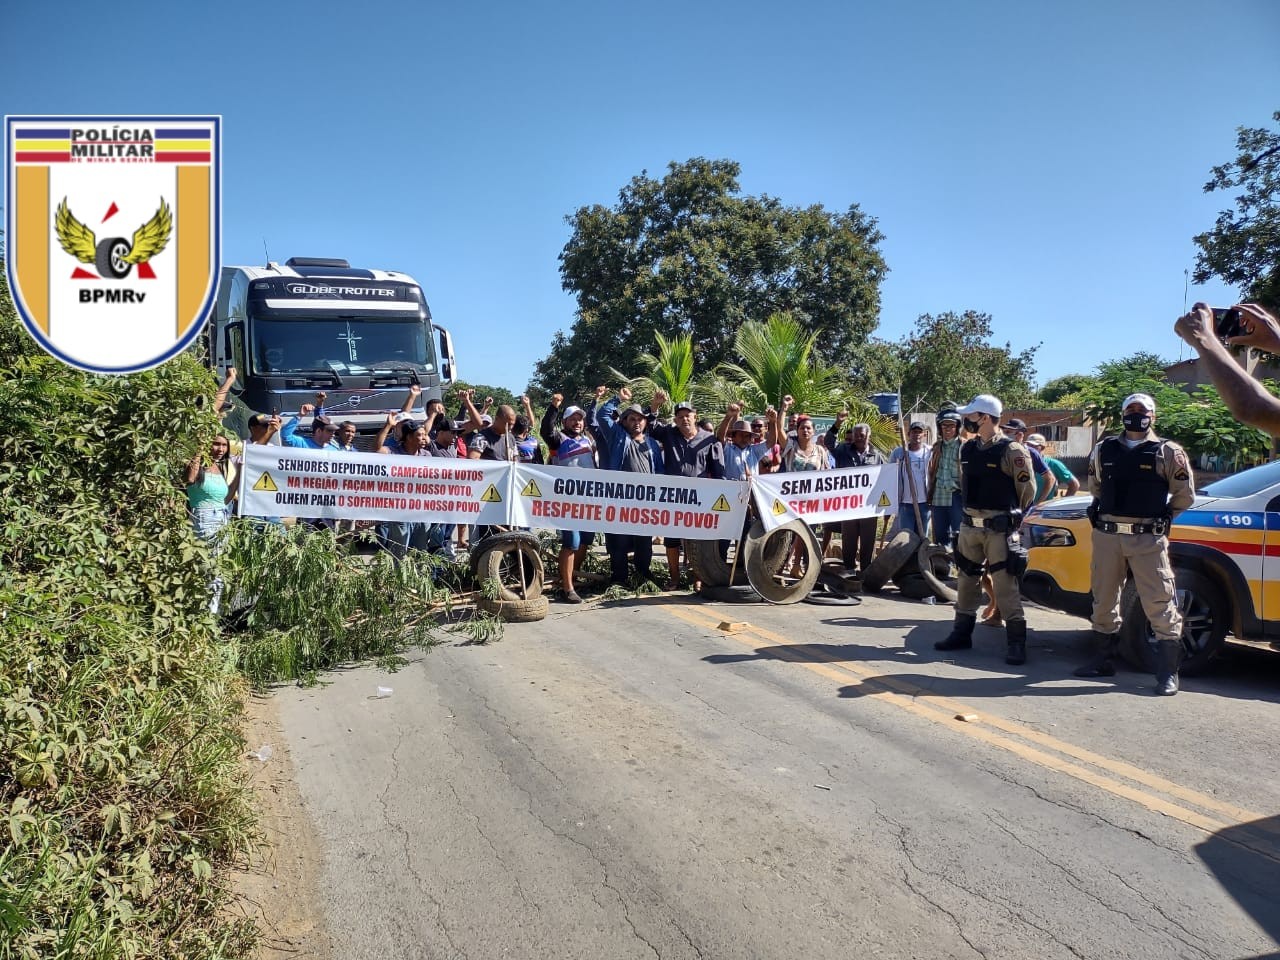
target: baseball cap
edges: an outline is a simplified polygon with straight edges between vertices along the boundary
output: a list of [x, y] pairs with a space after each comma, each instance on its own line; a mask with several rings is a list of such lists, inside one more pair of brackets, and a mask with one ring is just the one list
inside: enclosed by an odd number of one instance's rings
[[565, 409], [562, 415], [562, 419], [567, 419], [572, 416], [577, 415], [584, 415], [585, 411], [580, 407], [575, 405], [571, 405]]
[[925, 430], [926, 428], [923, 422], [916, 421], [911, 423], [909, 429], [912, 430]]
[[955, 412], [962, 415], [979, 413], [988, 415], [997, 418], [1001, 415], [1003, 409], [1001, 401], [993, 395], [987, 394], [979, 394], [966, 406], [957, 408]]
[[1025, 438], [1025, 443], [1030, 446], [1043, 447], [1046, 445], [1046, 439], [1041, 433], [1032, 433]]
[[642, 416], [646, 416], [646, 414], [642, 407], [638, 404], [632, 404], [626, 408], [621, 412], [620, 417], [625, 417], [631, 414], [638, 414]]
[[481, 414], [481, 423], [487, 426], [492, 425], [493, 421], [493, 417], [488, 414]]
[[393, 424], [398, 424], [406, 420], [412, 419], [412, 413], [403, 411], [396, 414], [393, 419]]
[[945, 409], [938, 414], [937, 419], [939, 424], [945, 421], [959, 424], [962, 418], [959, 413], [954, 409]]
[[1155, 413], [1155, 404], [1153, 399], [1150, 395], [1143, 393], [1135, 393], [1126, 397], [1121, 407], [1122, 411], [1128, 407], [1131, 403], [1141, 403], [1149, 413]]
[[753, 431], [749, 422], [743, 419], [739, 419], [731, 424], [729, 432], [732, 433], [744, 432], [749, 433]]
[[1003, 425], [1010, 429], [1022, 431], [1026, 431], [1026, 424], [1023, 420], [1016, 418], [1012, 418]]
[[456, 432], [459, 429], [457, 423], [451, 419], [443, 418], [437, 420], [435, 428], [437, 432], [442, 431]]
[[678, 412], [684, 410], [695, 411], [695, 407], [688, 401], [680, 401], [675, 406], [675, 411]]
[[323, 428], [332, 429], [336, 429], [336, 426], [331, 418], [326, 415], [315, 416], [312, 422], [312, 430]]

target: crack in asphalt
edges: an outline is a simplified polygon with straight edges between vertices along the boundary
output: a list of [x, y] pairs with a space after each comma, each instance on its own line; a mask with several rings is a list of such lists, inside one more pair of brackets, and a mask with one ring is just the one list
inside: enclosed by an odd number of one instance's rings
[[[1086, 888], [1086, 881], [1066, 865], [1055, 860], [1042, 850], [1024, 839], [987, 811], [983, 814], [991, 824], [1021, 846], [1061, 872], [1072, 887], [1108, 911], [1123, 917], [1131, 923], [1159, 934], [1167, 933], [1179, 943], [1208, 957], [1213, 956], [1199, 945], [1162, 928], [1141, 917], [1132, 914], [1113, 905]], [[1144, 896], [1115, 872], [1108, 869], [1109, 873], [1140, 898], [1189, 937], [1195, 935], [1161, 910], [1155, 903]]]
[[[923, 869], [916, 863], [906, 842], [906, 827], [886, 815], [873, 803], [874, 815], [892, 828], [896, 842], [907, 864], [902, 866], [901, 880], [909, 892], [949, 919], [960, 937], [972, 951], [985, 960], [988, 954], [970, 940], [956, 914], [946, 908], [913, 883], [908, 866], [924, 876], [938, 876]], [[947, 882], [955, 884], [947, 878], [939, 877]], [[984, 895], [978, 899], [989, 900]]]
[[[1128, 882], [1128, 880], [1115, 871], [1108, 868], [1108, 873], [1128, 889], [1144, 903], [1154, 910], [1166, 921], [1179, 929], [1189, 937], [1196, 937], [1194, 933], [1186, 928], [1176, 917], [1170, 915], [1159, 902], [1151, 898], [1141, 889]], [[1214, 956], [1210, 951], [1175, 935], [1174, 938], [1208, 957]]]
[[477, 833], [490, 849], [494, 857], [509, 878], [513, 881], [518, 895], [527, 907], [534, 908], [534, 904], [529, 900], [525, 893], [517, 872], [512, 869], [495, 845], [485, 832], [478, 815], [469, 808], [461, 799], [451, 778], [444, 778], [443, 782], [449, 789], [459, 810], [463, 811], [472, 821]]
[[455, 943], [449, 930], [443, 919], [443, 905], [428, 892], [426, 881], [416, 869], [410, 850], [410, 836], [408, 830], [397, 820], [393, 819], [387, 805], [387, 799], [392, 787], [400, 777], [399, 752], [406, 738], [406, 730], [397, 724], [398, 737], [395, 745], [390, 754], [392, 773], [378, 796], [378, 801], [382, 811], [383, 819], [387, 826], [400, 837], [402, 850], [407, 869], [417, 882], [420, 893], [431, 903], [435, 910], [435, 922], [447, 941], [453, 956], [466, 958], [467, 954]]
[[1042, 802], [1078, 813], [1108, 827], [1134, 836], [1145, 841], [1165, 853], [1173, 855], [1185, 864], [1192, 865], [1197, 864], [1184, 851], [1164, 844], [1138, 829], [1117, 824], [1098, 813], [1065, 800], [1047, 796], [1030, 784], [1011, 778], [1001, 771], [981, 763], [975, 763], [974, 767], [1008, 784], [1025, 789]]
[[[580, 847], [596, 865], [601, 875], [600, 885], [613, 894], [622, 910], [623, 918], [635, 939], [642, 943], [660, 960], [661, 952], [637, 928], [631, 916], [631, 906], [625, 895], [611, 883], [608, 867], [592, 845], [568, 833], [558, 830], [535, 810], [533, 793], [513, 776], [499, 752], [495, 750], [492, 754], [504, 779], [525, 798], [527, 813], [551, 835]], [[528, 755], [529, 759], [546, 772], [563, 789], [564, 783], [556, 773], [536, 756], [529, 745], [515, 736], [509, 720], [491, 705], [487, 697], [478, 691], [468, 682], [464, 682], [467, 688], [502, 727], [511, 741], [521, 746]], [[600, 901], [595, 892], [591, 891], [592, 898], [602, 911], [608, 914], [608, 909]], [[672, 920], [672, 926], [688, 939], [683, 930]], [[697, 953], [697, 948], [690, 939], [690, 944]], [[451, 748], [458, 752], [457, 747], [450, 743]]]

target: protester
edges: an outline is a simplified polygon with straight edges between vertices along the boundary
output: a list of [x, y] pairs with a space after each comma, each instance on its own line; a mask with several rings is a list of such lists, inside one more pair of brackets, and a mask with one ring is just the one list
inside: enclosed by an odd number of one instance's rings
[[532, 426], [535, 421], [530, 398], [526, 395], [522, 395], [520, 399], [524, 413], [515, 417], [513, 429], [517, 445], [519, 462], [526, 463], [545, 463], [537, 437], [532, 434]]
[[[839, 444], [835, 442], [838, 430], [847, 417], [847, 412], [841, 410], [824, 438], [838, 468], [884, 465], [884, 458], [870, 443], [870, 423], [854, 423], [845, 433], [845, 440]], [[842, 521], [840, 525], [842, 565], [847, 572], [865, 572], [873, 557], [878, 537], [879, 516], [871, 516]]]
[[212, 542], [230, 517], [228, 504], [236, 497], [236, 467], [230, 456], [230, 440], [224, 435], [218, 435], [212, 441], [208, 458], [196, 457], [188, 464], [186, 476], [186, 491], [188, 507], [196, 534], [204, 541]]
[[[1052, 487], [1055, 496], [1073, 496], [1080, 490], [1080, 484], [1070, 469], [1061, 460], [1047, 454], [1047, 442], [1042, 434], [1034, 433], [1027, 436], [1025, 443], [1029, 450], [1039, 454], [1048, 469], [1048, 474], [1055, 478], [1056, 486]], [[1046, 499], [1049, 491], [1044, 489], [1046, 482], [1041, 475], [1037, 475], [1037, 490], [1036, 503]]]
[[214, 409], [219, 420], [222, 421], [234, 407], [234, 403], [228, 402], [228, 395], [238, 376], [236, 367], [228, 365], [224, 380], [216, 393], [213, 401]]
[[[925, 427], [922, 422], [912, 422], [909, 428], [907, 446], [897, 446], [890, 456], [890, 462], [903, 464], [898, 480], [899, 506], [898, 518], [901, 529], [913, 531], [923, 538], [927, 535], [930, 512], [928, 479], [931, 451], [923, 442]], [[923, 528], [917, 526], [917, 513]]]
[[[556, 466], [590, 469], [598, 467], [597, 447], [591, 434], [586, 428], [586, 412], [580, 407], [571, 405], [564, 409], [560, 430], [555, 427], [555, 420], [563, 401], [563, 394], [555, 392], [540, 424], [540, 433], [551, 454], [550, 463]], [[575, 604], [583, 602], [574, 585], [575, 570], [581, 566], [594, 539], [594, 533], [589, 531], [560, 530], [561, 548], [558, 561], [561, 586], [565, 602]]]
[[[770, 453], [777, 440], [777, 412], [771, 408], [766, 412], [767, 420], [761, 422], [761, 428], [758, 432], [754, 426], [741, 418], [742, 405], [738, 403], [729, 403], [721, 423], [715, 428], [716, 437], [722, 444], [725, 479], [744, 480], [760, 472], [761, 465], [768, 462]], [[765, 424], [771, 424], [769, 434], [765, 433]]]
[[[645, 474], [661, 474], [665, 472], [662, 446], [648, 434], [648, 417], [638, 404], [629, 405], [615, 422], [614, 417], [620, 402], [631, 400], [631, 391], [624, 387], [615, 398], [600, 405], [596, 411], [596, 424], [607, 442], [608, 469]], [[618, 534], [606, 533], [606, 544], [611, 564], [611, 583], [627, 585], [628, 554], [632, 556], [635, 572], [641, 579], [651, 579], [653, 539], [647, 535]]]
[[952, 549], [963, 518], [963, 505], [960, 484], [960, 452], [963, 442], [960, 436], [961, 416], [953, 410], [943, 410], [937, 418], [939, 438], [932, 447], [929, 466], [927, 498], [929, 502], [932, 524], [933, 542]]
[[[655, 421], [650, 428], [650, 433], [662, 446], [665, 471], [667, 475], [721, 479], [725, 476], [723, 445], [713, 433], [698, 427], [695, 407], [690, 402], [682, 401], [675, 404], [674, 423], [670, 425]], [[668, 536], [664, 541], [669, 569], [669, 579], [666, 585], [666, 590], [675, 590], [679, 587], [682, 540]], [[650, 408], [655, 413], [670, 398], [660, 388], [654, 395]]]
[[[399, 520], [388, 520], [378, 523], [377, 534], [380, 543], [397, 562], [403, 559], [409, 549], [438, 553], [443, 544], [440, 535], [440, 526], [431, 523]], [[394, 444], [386, 443], [377, 450], [379, 454], [421, 457], [431, 456], [428, 446], [430, 441], [424, 425], [413, 419], [405, 419], [396, 424], [398, 436]], [[388, 422], [394, 421], [397, 415], [388, 415]]]
[[[339, 446], [335, 438], [337, 426], [331, 418], [321, 413], [316, 413], [312, 421], [312, 437], [298, 436], [297, 431], [302, 417], [310, 415], [316, 411], [316, 406], [308, 403], [301, 406], [298, 414], [290, 418], [281, 428], [281, 438], [284, 445], [299, 448], [338, 450]], [[316, 397], [322, 406], [325, 394], [319, 393]]]

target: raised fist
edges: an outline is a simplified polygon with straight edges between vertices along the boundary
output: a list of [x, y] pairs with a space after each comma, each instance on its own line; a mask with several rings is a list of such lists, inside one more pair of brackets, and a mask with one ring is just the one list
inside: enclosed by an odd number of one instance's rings
[[602, 398], [607, 394], [608, 390], [607, 386], [601, 385], [595, 388], [595, 395], [598, 400]]
[[314, 405], [307, 403], [301, 405], [299, 412], [300, 416], [306, 416], [312, 414], [315, 409]]
[[563, 394], [559, 393], [553, 393], [551, 400], [551, 405], [555, 408], [559, 408], [563, 401]]
[[727, 411], [730, 416], [736, 419], [742, 408], [741, 404], [737, 403], [730, 403], [728, 406]]
[[316, 392], [315, 397], [317, 406], [323, 406], [325, 401], [327, 398], [327, 392], [321, 390]]
[[619, 389], [619, 397], [622, 402], [629, 403], [632, 398], [632, 392], [629, 387], [624, 386]]
[[409, 388], [409, 394], [415, 398], [421, 394], [422, 390], [421, 386], [418, 384], [412, 384]]
[[789, 407], [794, 404], [794, 399], [792, 395], [788, 394], [783, 397], [783, 407], [785, 408]]

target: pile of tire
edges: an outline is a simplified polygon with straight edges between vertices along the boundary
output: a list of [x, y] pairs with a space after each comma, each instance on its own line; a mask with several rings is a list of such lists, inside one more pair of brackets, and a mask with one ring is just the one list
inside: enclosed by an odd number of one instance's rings
[[925, 599], [931, 596], [953, 603], [956, 598], [954, 589], [945, 583], [949, 570], [950, 561], [945, 548], [925, 542], [913, 531], [900, 530], [876, 556], [868, 566], [862, 577], [862, 588], [865, 592], [878, 593], [892, 580], [902, 596], [913, 599]]
[[544, 568], [537, 536], [527, 531], [506, 531], [490, 535], [472, 547], [469, 560], [471, 573], [478, 586], [490, 580], [496, 585], [496, 597], [488, 598], [478, 591], [475, 598], [476, 609], [495, 615], [506, 622], [532, 622], [544, 619], [548, 615], [549, 603], [544, 593]]

